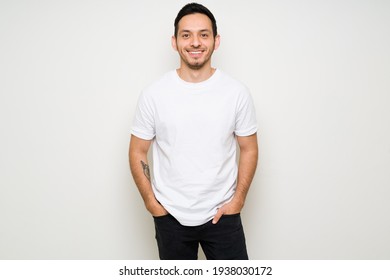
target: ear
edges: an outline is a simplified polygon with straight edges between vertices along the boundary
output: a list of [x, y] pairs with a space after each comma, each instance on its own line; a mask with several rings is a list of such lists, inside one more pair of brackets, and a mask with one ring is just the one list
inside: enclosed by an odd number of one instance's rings
[[215, 38], [214, 50], [217, 50], [219, 48], [220, 44], [220, 35], [217, 35]]
[[171, 41], [172, 48], [176, 51], [179, 50], [177, 48], [176, 37], [174, 36], [172, 36]]

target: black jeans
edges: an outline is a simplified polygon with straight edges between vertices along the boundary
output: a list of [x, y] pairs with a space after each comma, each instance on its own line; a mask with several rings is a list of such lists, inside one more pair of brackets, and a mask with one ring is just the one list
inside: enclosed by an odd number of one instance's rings
[[199, 226], [182, 226], [173, 216], [169, 214], [161, 217], [154, 217], [155, 228], [156, 232], [156, 238], [159, 251], [159, 256], [161, 260], [196, 260], [198, 257], [198, 246], [200, 244], [208, 260], [247, 260], [248, 258], [246, 247], [244, 231], [242, 226], [240, 214], [228, 215], [222, 216], [218, 223], [213, 225], [211, 221]]

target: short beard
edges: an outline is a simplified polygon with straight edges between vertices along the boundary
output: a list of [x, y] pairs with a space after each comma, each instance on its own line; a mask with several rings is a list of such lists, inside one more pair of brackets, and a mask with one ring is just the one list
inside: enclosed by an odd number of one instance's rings
[[[192, 64], [187, 61], [184, 56], [182, 57], [181, 58], [181, 59], [189, 69], [194, 70], [199, 70], [203, 68], [211, 59], [212, 55], [214, 51], [215, 45], [215, 38], [213, 44], [211, 48], [211, 53], [209, 57], [203, 63], [199, 63], [195, 62], [195, 64]], [[176, 41], [177, 43], [177, 38]], [[179, 53], [180, 55], [180, 52]]]
[[194, 70], [199, 70], [203, 68], [211, 59], [213, 52], [211, 52], [210, 56], [205, 61], [201, 63], [202, 62], [196, 62], [193, 64], [192, 64], [183, 57], [181, 59], [189, 69]]
[[185, 64], [186, 64], [189, 69], [194, 70], [199, 70], [203, 68], [207, 63], [210, 59], [207, 60], [202, 63], [198, 63], [192, 64], [185, 60], [183, 60]]

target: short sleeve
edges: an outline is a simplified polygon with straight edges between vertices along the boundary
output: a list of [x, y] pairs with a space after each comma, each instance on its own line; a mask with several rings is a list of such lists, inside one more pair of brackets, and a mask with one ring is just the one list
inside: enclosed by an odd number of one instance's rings
[[249, 136], [257, 132], [257, 125], [256, 114], [252, 98], [248, 89], [246, 88], [242, 90], [237, 104], [236, 114], [235, 131], [234, 131], [237, 136]]
[[150, 140], [154, 138], [155, 134], [155, 129], [154, 112], [153, 108], [152, 103], [144, 94], [141, 94], [139, 98], [133, 122], [131, 133], [132, 134], [142, 139], [146, 140]]

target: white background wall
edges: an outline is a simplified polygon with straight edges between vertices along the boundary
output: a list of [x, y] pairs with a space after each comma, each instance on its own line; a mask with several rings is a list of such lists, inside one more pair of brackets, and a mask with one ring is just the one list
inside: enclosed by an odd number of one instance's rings
[[[135, 1], [115, 0], [43, 1], [0, 0], [0, 259], [158, 259], [152, 219], [146, 211], [130, 175], [127, 156], [129, 132], [137, 98], [142, 88], [166, 72], [178, 66], [178, 55], [169, 47], [174, 18], [186, 1]], [[260, 165], [242, 215], [246, 231], [249, 254], [252, 259], [390, 259], [390, 112], [390, 2], [377, 0], [319, 0], [241, 1], [216, 1], [202, 1], [216, 16], [222, 40], [221, 48], [215, 53], [213, 65], [241, 80], [251, 89], [257, 110], [260, 129]]]

